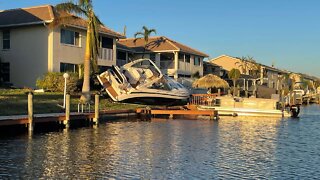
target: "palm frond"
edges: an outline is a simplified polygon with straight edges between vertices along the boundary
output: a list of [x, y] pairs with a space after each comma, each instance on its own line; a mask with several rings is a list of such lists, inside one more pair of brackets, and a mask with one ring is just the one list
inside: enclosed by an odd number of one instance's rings
[[136, 32], [134, 35], [134, 36], [136, 39], [138, 35], [139, 36], [140, 34], [140, 36], [144, 36], [144, 33], [140, 32]]
[[76, 17], [75, 17], [71, 15], [69, 16], [59, 16], [56, 18], [55, 18], [53, 22], [49, 24], [48, 25], [49, 28], [53, 28], [61, 25], [66, 25], [70, 23], [71, 22], [73, 22]]
[[152, 31], [153, 33], [157, 34], [156, 29], [150, 29], [149, 31], [151, 35]]
[[66, 2], [68, 3], [61, 3], [55, 6], [56, 10], [61, 13], [61, 12], [65, 12], [70, 13], [75, 15], [84, 16], [88, 17], [88, 15], [86, 11], [78, 5], [71, 2]]

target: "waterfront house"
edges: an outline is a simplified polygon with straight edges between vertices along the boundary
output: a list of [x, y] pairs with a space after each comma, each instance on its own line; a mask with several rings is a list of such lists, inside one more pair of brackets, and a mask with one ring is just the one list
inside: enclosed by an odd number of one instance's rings
[[[197, 75], [199, 76], [203, 76], [203, 59], [209, 56], [208, 55], [193, 48], [187, 46], [183, 44], [163, 36], [156, 36], [154, 37], [150, 37], [145, 49], [144, 44], [145, 44], [144, 39], [138, 39], [132, 38], [124, 39], [120, 39], [118, 43], [123, 47], [131, 48], [131, 53], [134, 52], [131, 58], [131, 60], [142, 58], [149, 58], [154, 61], [163, 73], [176, 79], [183, 77], [184, 78], [190, 78]], [[123, 48], [123, 57], [127, 57], [127, 61], [129, 60], [128, 53]]]
[[[287, 74], [287, 72], [273, 67], [267, 66], [256, 62], [256, 66], [260, 68], [257, 69], [259, 70], [253, 70], [249, 68], [245, 71], [243, 70], [242, 66], [246, 66], [241, 60], [240, 58], [233, 57], [226, 55], [222, 55], [220, 56], [209, 60], [209, 62], [217, 65], [228, 71], [229, 71], [234, 68], [239, 69], [242, 75], [242, 78], [249, 80], [250, 79], [256, 79], [253, 81], [255, 81], [259, 84], [272, 89], [279, 90], [282, 85], [282, 83], [286, 83], [284, 82], [280, 83], [280, 76]], [[252, 66], [251, 62], [247, 61], [247, 66]], [[256, 71], [256, 73], [251, 72]]]
[[[86, 21], [79, 17], [73, 16], [72, 20], [59, 26], [52, 26], [52, 22], [60, 16], [51, 5], [40, 6], [0, 11], [0, 37], [1, 59], [6, 71], [4, 80], [9, 82], [18, 87], [35, 87], [36, 80], [44, 74], [48, 72], [63, 72], [70, 71], [75, 72], [80, 70], [79, 65], [83, 63], [85, 51], [86, 27]], [[101, 26], [99, 30], [100, 48], [100, 54], [98, 60], [98, 66], [102, 71], [113, 65], [116, 65], [117, 53], [117, 46], [116, 39], [125, 38], [125, 36], [112, 30], [105, 26]]]
[[227, 78], [227, 70], [224, 69], [220, 66], [211, 62], [205, 61], [203, 63], [203, 74], [205, 75], [212, 74], [217, 76], [221, 78]]

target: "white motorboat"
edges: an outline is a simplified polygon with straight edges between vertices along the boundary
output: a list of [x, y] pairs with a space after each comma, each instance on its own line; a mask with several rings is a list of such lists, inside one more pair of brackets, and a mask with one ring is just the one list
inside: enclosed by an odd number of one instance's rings
[[115, 66], [97, 76], [99, 81], [105, 89], [109, 96], [115, 101], [122, 101], [127, 99], [138, 98], [150, 98], [155, 99], [160, 98], [174, 100], [181, 100], [189, 98], [190, 95], [188, 90], [184, 86], [173, 79], [165, 75], [163, 75], [161, 71], [152, 60], [148, 59], [139, 59], [126, 64], [121, 67]]

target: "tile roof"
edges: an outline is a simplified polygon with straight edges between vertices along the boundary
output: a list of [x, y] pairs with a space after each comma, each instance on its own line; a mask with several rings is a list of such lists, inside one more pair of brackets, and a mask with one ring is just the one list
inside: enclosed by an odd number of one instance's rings
[[[26, 8], [22, 8], [9, 10], [0, 11], [0, 28], [7, 27], [20, 26], [36, 24], [50, 23], [59, 18], [60, 17], [66, 16], [66, 14], [62, 15], [56, 12], [53, 6], [49, 5], [44, 5], [42, 6], [38, 6]], [[63, 23], [67, 26], [71, 26], [83, 29], [86, 29], [86, 20], [83, 19], [79, 17], [68, 14], [69, 15], [73, 17], [72, 20], [71, 20], [66, 23]], [[100, 29], [100, 33], [106, 34], [114, 37], [121, 38], [125, 38], [125, 36], [120, 33], [116, 32], [105, 26], [101, 26]]]
[[[192, 48], [172, 40], [166, 37], [162, 36], [153, 36], [155, 37], [150, 37], [146, 47], [147, 52], [148, 51], [158, 52], [165, 51], [180, 51], [182, 52], [200, 56], [207, 57], [208, 57], [208, 55]], [[143, 52], [144, 50], [144, 39], [138, 38], [140, 39], [131, 38], [127, 38], [129, 39], [120, 39], [119, 42], [121, 44], [129, 47], [134, 49], [137, 52]]]
[[46, 22], [51, 21], [54, 19], [51, 6], [47, 5], [43, 5], [45, 6], [41, 6], [26, 8], [16, 9], [0, 11], [0, 27], [5, 27], [19, 25], [42, 23]]

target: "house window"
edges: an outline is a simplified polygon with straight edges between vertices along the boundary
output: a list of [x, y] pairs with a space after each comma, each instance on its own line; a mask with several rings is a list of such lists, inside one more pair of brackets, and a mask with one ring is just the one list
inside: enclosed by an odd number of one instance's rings
[[10, 31], [8, 30], [4, 30], [3, 32], [2, 30], [3, 44], [3, 49], [10, 49]]
[[61, 41], [59, 41], [63, 44], [67, 44], [76, 46], [80, 46], [80, 37], [79, 33], [74, 31], [63, 29], [61, 29]]
[[126, 60], [126, 52], [118, 50], [117, 53], [117, 59], [124, 60]]
[[65, 63], [60, 63], [60, 72], [78, 72], [79, 68], [78, 70], [78, 66], [77, 64]]
[[185, 62], [190, 63], [190, 55], [187, 55], [186, 53], [185, 58]]
[[10, 63], [1, 63], [0, 61], [0, 82], [10, 82]]
[[150, 56], [150, 60], [154, 61], [155, 63], [156, 55], [155, 53], [151, 53]]
[[179, 53], [178, 56], [179, 61], [184, 62], [184, 61], [185, 56], [184, 58], [185, 54], [181, 53]]
[[200, 57], [194, 57], [194, 65], [199, 66], [200, 66]]
[[102, 49], [103, 48], [113, 49], [113, 39], [111, 38], [109, 38], [101, 36], [100, 39]]

